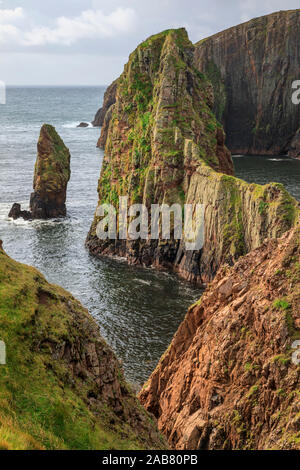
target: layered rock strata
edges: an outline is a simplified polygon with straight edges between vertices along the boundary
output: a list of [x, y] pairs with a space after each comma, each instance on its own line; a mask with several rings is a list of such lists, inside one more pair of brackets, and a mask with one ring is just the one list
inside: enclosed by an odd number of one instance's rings
[[300, 449], [300, 400], [299, 396], [300, 376], [300, 324], [300, 231], [299, 226], [279, 239], [268, 240], [260, 247], [239, 260], [233, 267], [223, 266], [200, 300], [189, 309], [172, 342], [140, 394], [141, 403], [157, 417], [160, 429], [168, 439], [171, 446], [176, 449], [221, 450]]
[[152, 204], [192, 204], [203, 204], [205, 208], [205, 224], [204, 245], [202, 249], [187, 251], [184, 243], [177, 238], [153, 240], [98, 240], [96, 229], [100, 217], [96, 215], [87, 239], [87, 245], [91, 253], [97, 256], [124, 256], [131, 263], [170, 269], [187, 279], [201, 284], [212, 279], [220, 265], [226, 261], [232, 263], [240, 256], [259, 246], [266, 237], [280, 236], [295, 223], [298, 203], [278, 184], [271, 184], [264, 187], [247, 184], [233, 177], [233, 166], [230, 154], [225, 145], [224, 132], [211, 110], [213, 103], [212, 84], [194, 68], [194, 47], [190, 42], [184, 29], [166, 31], [150, 38], [139, 46], [131, 55], [122, 75], [117, 82], [116, 102], [110, 109], [111, 117], [107, 121], [105, 154], [98, 188], [100, 205], [110, 202], [118, 209], [119, 196], [129, 196], [128, 205], [142, 203], [149, 209]]
[[278, 12], [258, 18], [216, 34], [197, 43], [195, 47], [195, 62], [198, 70], [206, 74], [213, 84], [215, 97], [214, 110], [218, 119], [223, 123], [227, 137], [226, 143], [233, 154], [287, 154], [291, 142], [300, 125], [300, 105], [293, 104], [292, 97], [294, 91], [292, 87], [294, 81], [300, 80], [300, 43], [299, 39], [300, 23], [300, 10], [291, 10]]

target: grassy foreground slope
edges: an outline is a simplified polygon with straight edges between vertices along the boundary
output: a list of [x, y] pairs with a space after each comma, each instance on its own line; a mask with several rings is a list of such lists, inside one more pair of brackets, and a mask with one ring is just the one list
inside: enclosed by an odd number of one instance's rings
[[78, 301], [60, 287], [49, 284], [36, 269], [17, 263], [5, 254], [0, 244], [0, 339], [5, 342], [7, 351], [6, 365], [0, 365], [0, 449], [126, 449], [161, 448], [166, 447], [152, 419], [142, 408], [126, 383], [118, 361], [99, 334], [98, 326]]

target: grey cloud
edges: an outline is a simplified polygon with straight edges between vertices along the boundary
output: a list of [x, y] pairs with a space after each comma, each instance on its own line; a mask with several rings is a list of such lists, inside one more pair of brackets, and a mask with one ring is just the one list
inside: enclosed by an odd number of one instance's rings
[[[13, 57], [18, 54], [18, 58], [24, 57], [32, 65], [30, 70], [25, 67], [21, 77], [27, 82], [37, 83], [37, 76], [40, 83], [47, 83], [52, 80], [50, 67], [55, 59], [61, 64], [64, 77], [72, 83], [90, 83], [99, 84], [98, 77], [93, 78], [95, 71], [93, 64], [97, 64], [103, 75], [103, 80], [99, 83], [106, 83], [114, 79], [123, 67], [123, 62], [132, 50], [142, 41], [149, 36], [167, 28], [186, 26], [192, 41], [195, 42], [218, 31], [237, 24], [248, 19], [282, 9], [293, 9], [299, 6], [298, 0], [226, 0], [133, 0], [53, 0], [49, 2], [41, 2], [37, 0], [4, 0], [0, 6], [0, 60], [5, 69], [0, 79], [5, 79], [10, 83], [20, 83], [13, 66]], [[12, 18], [10, 23], [8, 14], [5, 22], [1, 20], [1, 9], [13, 10], [17, 8], [23, 8], [24, 18]], [[79, 58], [85, 64], [82, 71], [78, 70], [76, 80], [67, 74], [67, 65], [77, 67]], [[43, 71], [39, 68], [43, 57]]]

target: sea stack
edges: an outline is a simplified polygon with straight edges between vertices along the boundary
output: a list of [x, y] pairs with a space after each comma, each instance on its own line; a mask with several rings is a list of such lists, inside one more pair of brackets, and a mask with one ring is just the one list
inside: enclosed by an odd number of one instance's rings
[[38, 150], [34, 176], [33, 187], [34, 191], [31, 195], [30, 200], [30, 212], [26, 211], [21, 211], [20, 205], [14, 204], [10, 212], [9, 217], [16, 219], [20, 217], [28, 219], [46, 219], [66, 216], [66, 201], [67, 185], [70, 178], [70, 154], [69, 150], [52, 125], [44, 124], [41, 129], [37, 149]]

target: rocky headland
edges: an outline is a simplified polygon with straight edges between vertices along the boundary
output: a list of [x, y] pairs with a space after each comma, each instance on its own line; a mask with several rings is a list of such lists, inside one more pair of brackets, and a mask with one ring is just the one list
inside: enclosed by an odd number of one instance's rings
[[170, 346], [141, 392], [140, 399], [145, 408], [157, 417], [160, 429], [168, 439], [171, 447], [177, 449], [219, 450], [300, 449], [300, 399], [299, 395], [300, 377], [300, 350], [296, 348], [300, 343], [300, 230], [299, 226], [279, 239], [268, 239], [258, 248], [239, 260], [233, 267], [223, 266], [200, 300], [189, 309]]
[[[291, 10], [278, 12], [254, 19], [211, 36], [196, 43], [194, 51], [196, 68], [207, 76], [213, 85], [214, 99], [213, 110], [218, 120], [223, 124], [226, 135], [226, 144], [233, 154], [273, 155], [286, 154], [299, 159], [299, 138], [300, 106], [292, 103], [293, 82], [299, 80], [300, 61], [299, 56], [299, 46], [300, 10]], [[108, 89], [101, 112], [101, 121], [99, 125], [103, 127], [98, 144], [101, 149], [105, 147], [111, 111], [107, 112], [111, 105], [115, 103], [117, 89], [116, 80]], [[297, 142], [297, 151], [294, 150]]]
[[[119, 216], [119, 197], [128, 196], [128, 207], [134, 204], [178, 206], [203, 204], [204, 209], [204, 243], [201, 249], [187, 251], [184, 241], [172, 234], [171, 239], [99, 239], [96, 230], [101, 217], [96, 213], [85, 244], [94, 256], [125, 257], [129, 263], [173, 271], [188, 280], [208, 287], [201, 299], [189, 309], [172, 342], [139, 395], [139, 402], [126, 382], [120, 363], [100, 335], [98, 326], [78, 301], [60, 287], [49, 284], [39, 272], [8, 257], [0, 244], [0, 339], [6, 343], [7, 364], [0, 369], [0, 449], [160, 449], [215, 450], [300, 449], [299, 353], [296, 348], [300, 343], [300, 244], [299, 204], [278, 182], [265, 185], [249, 184], [235, 177], [230, 150], [235, 153], [286, 153], [299, 158], [299, 108], [291, 103], [291, 80], [299, 78], [299, 10], [275, 13], [237, 26], [193, 45], [184, 29], [168, 30], [147, 39], [131, 54], [122, 74], [106, 91], [102, 108], [96, 115], [93, 125], [102, 127], [98, 145], [105, 150], [98, 188], [99, 204], [113, 204]], [[30, 219], [66, 216], [66, 186], [70, 178], [70, 153], [52, 126], [44, 125], [41, 130], [29, 211], [22, 211], [19, 204], [14, 204], [9, 216]]]
[[223, 262], [233, 263], [239, 257], [258, 247], [265, 238], [280, 236], [295, 224], [298, 203], [287, 192], [281, 184], [270, 184], [264, 187], [246, 183], [234, 177], [231, 156], [225, 145], [225, 137], [222, 127], [213, 114], [214, 98], [211, 82], [195, 68], [194, 55], [195, 50], [184, 29], [166, 31], [150, 38], [139, 46], [131, 55], [122, 75], [117, 81], [116, 102], [110, 107], [107, 122], [102, 128], [101, 138], [106, 142], [104, 160], [98, 187], [99, 205], [108, 202], [118, 207], [118, 196], [129, 196], [128, 204], [143, 203], [148, 208], [153, 204], [205, 204], [205, 239], [203, 249], [194, 251], [186, 251], [184, 243], [179, 240], [99, 240], [96, 233], [96, 226], [100, 219], [96, 215], [87, 239], [87, 245], [91, 253], [97, 256], [124, 256], [131, 263], [173, 270], [188, 280], [202, 284], [212, 279]]
[[14, 204], [9, 214], [14, 220], [22, 216], [25, 219], [46, 219], [66, 216], [66, 202], [67, 186], [71, 175], [70, 166], [70, 152], [58, 134], [53, 126], [44, 124], [41, 129], [37, 147], [37, 158], [35, 166], [33, 185], [33, 192], [30, 198], [30, 211], [22, 211], [20, 204]]
[[155, 449], [167, 448], [167, 444], [159, 433], [154, 419], [142, 407], [124, 378], [122, 367], [112, 351], [101, 337], [98, 326], [83, 306], [70, 294], [58, 286], [49, 284], [39, 271], [16, 262], [5, 253], [0, 242], [0, 340], [6, 343], [6, 365], [0, 365], [0, 450], [57, 450]]

